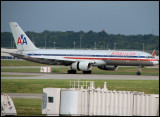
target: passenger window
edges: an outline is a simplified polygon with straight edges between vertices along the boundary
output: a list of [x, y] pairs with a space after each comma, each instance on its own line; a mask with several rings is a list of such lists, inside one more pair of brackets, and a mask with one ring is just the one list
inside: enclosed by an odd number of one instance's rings
[[152, 59], [154, 57], [150, 56], [148, 58]]
[[54, 98], [52, 97], [48, 97], [48, 101], [49, 103], [53, 103]]

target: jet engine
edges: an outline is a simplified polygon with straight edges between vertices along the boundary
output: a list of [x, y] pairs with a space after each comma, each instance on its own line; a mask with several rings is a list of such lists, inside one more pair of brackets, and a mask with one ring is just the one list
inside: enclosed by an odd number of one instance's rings
[[106, 70], [117, 70], [118, 68], [118, 66], [115, 66], [106, 65], [102, 66], [98, 66], [99, 69]]
[[71, 64], [71, 69], [73, 70], [86, 71], [90, 71], [92, 67], [91, 63], [85, 62], [76, 62]]

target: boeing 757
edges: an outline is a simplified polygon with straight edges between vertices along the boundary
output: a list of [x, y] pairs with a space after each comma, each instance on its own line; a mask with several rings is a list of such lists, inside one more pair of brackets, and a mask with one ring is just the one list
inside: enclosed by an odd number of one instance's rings
[[119, 65], [120, 66], [138, 66], [138, 70], [136, 74], [139, 75], [141, 74], [141, 67], [144, 66], [153, 66], [159, 63], [158, 62], [154, 57], [155, 55], [155, 49], [152, 54], [152, 55], [146, 52], [140, 51], [129, 51], [109, 50], [77, 50], [69, 49], [71, 50], [59, 49], [42, 49], [38, 48], [33, 44], [29, 38], [20, 27], [16, 22], [10, 22], [10, 25], [14, 40], [17, 47], [17, 51], [16, 52], [8, 53], [15, 57], [29, 61], [45, 64], [54, 65], [61, 65], [70, 66], [71, 70], [68, 70], [68, 73], [76, 73], [77, 70], [81, 71], [85, 74], [91, 74], [91, 70], [93, 66], [97, 66], [99, 69], [106, 70], [117, 70]]

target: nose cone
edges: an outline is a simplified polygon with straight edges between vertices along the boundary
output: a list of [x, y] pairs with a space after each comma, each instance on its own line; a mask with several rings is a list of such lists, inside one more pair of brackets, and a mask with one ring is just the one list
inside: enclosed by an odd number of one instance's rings
[[153, 61], [153, 65], [157, 65], [159, 63], [156, 59], [156, 61]]

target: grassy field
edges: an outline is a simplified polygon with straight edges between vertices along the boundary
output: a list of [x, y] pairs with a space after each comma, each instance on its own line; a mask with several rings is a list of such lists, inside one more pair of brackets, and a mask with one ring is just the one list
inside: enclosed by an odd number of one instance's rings
[[[30, 80], [24, 79], [1, 79], [1, 92], [6, 93], [27, 93], [38, 94], [42, 94], [43, 87], [44, 88], [50, 87], [55, 88], [69, 88], [70, 86], [70, 81], [74, 81], [76, 80], [65, 79], [67, 80], [61, 79], [44, 79], [28, 79]], [[87, 80], [89, 81], [95, 81], [95, 87], [97, 88], [98, 86], [102, 88], [104, 84], [104, 82], [107, 82], [107, 86], [109, 90], [116, 90], [123, 91], [121, 90], [130, 91], [136, 91], [143, 92], [147, 94], [159, 94], [159, 80]], [[86, 80], [82, 80], [85, 81], [87, 81]]]
[[1, 66], [44, 66], [44, 64], [41, 64], [28, 61], [22, 60], [1, 60]]
[[12, 98], [13, 101], [16, 108], [17, 114], [17, 116], [42, 116], [41, 107], [41, 99], [32, 99], [18, 98]]
[[31, 73], [36, 72], [40, 72], [40, 68], [16, 68], [12, 69], [8, 68], [1, 68], [1, 72], [33, 72]]

